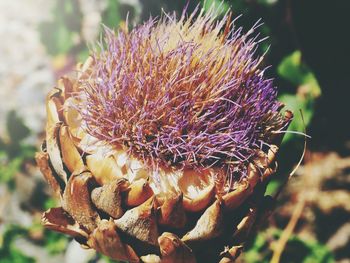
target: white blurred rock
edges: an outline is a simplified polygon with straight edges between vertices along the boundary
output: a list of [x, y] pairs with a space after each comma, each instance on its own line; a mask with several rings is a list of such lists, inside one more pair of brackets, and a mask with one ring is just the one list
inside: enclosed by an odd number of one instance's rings
[[36, 133], [42, 131], [45, 114], [45, 107], [44, 105], [45, 95], [54, 83], [54, 78], [49, 59], [40, 40], [40, 36], [37, 30], [39, 23], [49, 18], [48, 14], [51, 7], [52, 1], [40, 0], [18, 0], [14, 1], [0, 0], [0, 52], [1, 56], [0, 65], [0, 132], [3, 132], [4, 122], [6, 118], [6, 114], [12, 109], [16, 110], [23, 119], [26, 125]]
[[62, 263], [63, 259], [63, 255], [58, 254], [56, 255], [52, 255], [47, 252], [44, 247], [40, 247], [40, 246], [34, 244], [28, 240], [23, 238], [19, 238], [15, 240], [15, 244], [16, 248], [20, 250], [24, 255], [34, 258], [36, 263]]
[[0, 222], [6, 224], [16, 224], [20, 226], [27, 227], [31, 226], [33, 222], [31, 215], [27, 212], [21, 209], [19, 196], [17, 192], [10, 192], [5, 185], [0, 185]]
[[101, 14], [103, 11], [107, 6], [107, 1], [105, 0], [79, 0], [81, 10], [83, 15], [82, 22], [82, 33], [83, 37], [86, 42], [91, 43], [95, 41], [98, 36], [100, 29], [102, 19]]
[[74, 240], [70, 242], [68, 246], [65, 254], [64, 261], [66, 263], [72, 263], [70, 262], [79, 263], [86, 263], [90, 260], [96, 255], [93, 249], [83, 249], [79, 243]]

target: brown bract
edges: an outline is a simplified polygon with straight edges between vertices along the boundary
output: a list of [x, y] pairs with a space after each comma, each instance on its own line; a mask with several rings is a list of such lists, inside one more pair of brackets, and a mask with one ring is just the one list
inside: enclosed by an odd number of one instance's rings
[[203, 241], [213, 239], [221, 235], [224, 230], [223, 223], [223, 219], [224, 215], [222, 206], [221, 201], [217, 200], [209, 207], [208, 207], [202, 215], [197, 222], [196, 226], [182, 238], [182, 241], [192, 243], [190, 242]]
[[140, 261], [138, 257], [131, 247], [123, 243], [119, 236], [117, 232], [117, 228], [113, 221], [102, 220], [97, 228], [93, 232], [90, 237], [87, 243], [90, 246], [94, 248], [99, 252], [108, 256], [113, 259], [126, 261], [133, 262], [138, 262]]
[[157, 244], [157, 239], [159, 235], [158, 230], [155, 211], [154, 210], [153, 198], [151, 198], [141, 205], [136, 207], [129, 210], [119, 219], [115, 220], [115, 223], [120, 230], [126, 234], [148, 244], [156, 246]]
[[90, 193], [89, 189], [90, 189], [93, 182], [93, 178], [90, 172], [84, 172], [80, 174], [73, 174], [70, 178], [67, 184], [63, 195], [62, 202], [62, 207], [80, 224], [87, 229], [88, 232], [92, 232], [96, 228], [100, 218], [98, 214], [91, 201]]
[[43, 214], [42, 218], [42, 222], [44, 226], [50, 229], [69, 235], [75, 238], [82, 238], [84, 239], [88, 237], [88, 235], [84, 230], [80, 228], [79, 224], [64, 210], [60, 207], [56, 208], [52, 208]]
[[59, 179], [56, 174], [56, 176], [55, 176], [53, 171], [50, 167], [49, 158], [49, 156], [47, 152], [37, 152], [35, 156], [36, 161], [39, 167], [41, 172], [44, 176], [55, 195], [55, 197], [59, 197], [62, 194], [63, 190], [60, 185], [58, 181]]
[[115, 219], [120, 218], [124, 214], [122, 206], [121, 194], [130, 184], [124, 179], [116, 179], [116, 180], [102, 186], [103, 187], [98, 187], [91, 191], [91, 195], [92, 201], [96, 207], [110, 216]]
[[209, 170], [206, 170], [201, 173], [200, 172], [196, 172], [192, 170], [185, 170], [182, 177], [178, 180], [178, 185], [180, 189], [183, 194], [183, 205], [186, 210], [192, 212], [197, 212], [202, 210], [208, 206], [212, 201], [215, 194], [215, 183], [213, 178]]
[[184, 209], [183, 198], [182, 194], [177, 193], [175, 194], [170, 193], [163, 196], [160, 195], [156, 196], [157, 201], [159, 206], [158, 209], [159, 213], [158, 214], [158, 221], [160, 225], [168, 226], [169, 227], [182, 229], [186, 225], [187, 219], [186, 213]]
[[196, 260], [192, 251], [181, 239], [174, 234], [168, 232], [164, 232], [158, 239], [160, 250], [162, 257], [162, 263], [196, 263]]

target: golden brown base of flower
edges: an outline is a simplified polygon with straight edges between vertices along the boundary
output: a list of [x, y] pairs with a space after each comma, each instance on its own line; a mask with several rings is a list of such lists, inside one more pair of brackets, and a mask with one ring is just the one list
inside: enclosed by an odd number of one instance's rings
[[[232, 262], [240, 253], [246, 240], [253, 235], [261, 220], [265, 218], [272, 207], [269, 197], [264, 197], [265, 187], [269, 175], [260, 176], [261, 171], [257, 169], [253, 170], [248, 178], [234, 190], [222, 196], [215, 195], [210, 197], [210, 201], [204, 200], [209, 205], [199, 211], [190, 210], [185, 208], [183, 194], [176, 195], [172, 193], [166, 195], [145, 193], [146, 199], [142, 194], [145, 186], [135, 188], [125, 179], [116, 179], [101, 186], [97, 183], [90, 171], [83, 171], [71, 175], [63, 188], [58, 182], [59, 176], [53, 168], [49, 154], [45, 151], [37, 154], [36, 159], [42, 172], [56, 194], [60, 197], [62, 206], [58, 208], [53, 208], [44, 213], [42, 222], [47, 228], [72, 236], [85, 247], [91, 248], [113, 259], [135, 262]], [[134, 191], [135, 198], [129, 195]]]
[[[77, 83], [67, 79], [61, 79], [57, 87], [48, 95], [47, 102], [48, 119], [46, 133], [46, 141], [41, 152], [36, 155], [37, 163], [56, 196], [61, 200], [61, 207], [51, 209], [44, 213], [42, 221], [47, 228], [72, 236], [86, 248], [91, 248], [113, 259], [134, 262], [232, 262], [239, 255], [246, 240], [253, 235], [259, 224], [269, 213], [272, 207], [270, 198], [264, 196], [265, 189], [270, 177], [275, 171], [276, 166], [275, 157], [278, 147], [273, 145], [267, 153], [260, 151], [247, 167], [247, 176], [224, 191], [222, 186], [215, 176], [215, 172], [208, 170], [201, 172], [191, 170], [173, 171], [155, 176], [149, 174], [140, 161], [128, 155], [121, 149], [112, 148], [84, 132], [82, 121], [78, 112], [68, 105], [76, 99], [71, 95], [78, 90]], [[286, 122], [290, 121], [290, 116], [286, 116]]]
[[[131, 211], [139, 210], [135, 215], [127, 214], [128, 218], [122, 221], [124, 226], [117, 227], [121, 222], [117, 222], [111, 218], [98, 220], [93, 230], [89, 231], [83, 224], [79, 224], [63, 208], [52, 208], [43, 214], [43, 224], [50, 229], [72, 236], [85, 247], [89, 247], [113, 259], [134, 262], [232, 262], [239, 256], [245, 242], [254, 232], [271, 207], [248, 206], [248, 203], [233, 213], [224, 213], [222, 204], [215, 203], [207, 209], [203, 215], [193, 215], [194, 219], [200, 217], [194, 230], [190, 231], [191, 235], [186, 235], [181, 239], [174, 233], [162, 231], [166, 228], [161, 227], [157, 230], [154, 208], [150, 200], [136, 209]], [[181, 230], [168, 230], [179, 234], [190, 227], [188, 226]], [[261, 201], [266, 203], [266, 199]], [[76, 218], [78, 213], [74, 213]]]

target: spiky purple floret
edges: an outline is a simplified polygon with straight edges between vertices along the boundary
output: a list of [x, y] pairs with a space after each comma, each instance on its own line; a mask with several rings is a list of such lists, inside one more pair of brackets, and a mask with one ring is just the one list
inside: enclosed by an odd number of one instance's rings
[[[250, 37], [255, 27], [244, 35], [241, 28], [234, 30], [228, 16], [216, 24], [212, 14], [206, 15], [199, 14], [198, 18], [190, 17], [191, 23], [184, 21], [184, 16], [178, 23], [173, 15], [158, 21], [150, 21], [128, 33], [122, 30], [116, 34], [109, 29], [105, 29], [105, 41], [101, 51], [93, 53], [93, 63], [88, 72], [89, 77], [80, 80], [83, 92], [80, 107], [89, 132], [94, 136], [109, 143], [128, 147], [131, 153], [152, 164], [172, 166], [219, 166], [233, 163], [242, 164], [255, 154], [256, 150], [269, 143], [273, 132], [279, 129], [282, 124], [279, 112], [280, 104], [276, 99], [277, 91], [271, 79], [264, 78], [263, 73], [258, 67], [262, 57], [254, 58], [257, 45], [256, 39]], [[226, 25], [224, 32], [219, 31]]]

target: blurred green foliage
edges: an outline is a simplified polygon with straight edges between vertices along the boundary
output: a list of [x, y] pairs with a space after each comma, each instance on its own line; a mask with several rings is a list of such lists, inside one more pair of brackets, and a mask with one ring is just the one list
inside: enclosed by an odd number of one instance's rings
[[25, 139], [30, 135], [30, 131], [24, 124], [22, 119], [17, 115], [15, 111], [10, 111], [7, 115], [6, 123], [7, 135], [6, 137], [0, 138], [0, 183], [5, 183], [12, 188], [14, 187], [13, 183], [13, 179], [16, 172], [18, 172], [25, 161], [33, 161], [36, 148], [32, 145], [25, 142]]
[[[335, 261], [331, 253], [327, 247], [315, 241], [304, 240], [296, 236], [291, 236], [288, 241], [284, 250], [281, 258], [281, 262], [286, 263], [330, 263]], [[282, 233], [282, 231], [278, 229], [273, 229], [271, 228], [266, 231], [258, 234], [255, 239], [250, 245], [249, 250], [244, 253], [244, 261], [251, 263], [269, 263], [272, 256], [272, 251], [271, 247], [273, 247], [275, 241], [279, 239]]]
[[[13, 191], [15, 190], [15, 184], [14, 180], [15, 174], [19, 172], [23, 169], [23, 165], [27, 162], [34, 163], [34, 155], [36, 151], [36, 147], [25, 141], [31, 134], [30, 130], [24, 125], [23, 120], [19, 117], [15, 111], [11, 111], [7, 114], [6, 123], [6, 136], [0, 139], [0, 183], [5, 184]], [[34, 224], [28, 228], [17, 225], [5, 225], [5, 229], [0, 234], [0, 263], [30, 263], [36, 260], [24, 254], [16, 247], [15, 242], [18, 238], [28, 238], [30, 231], [44, 231], [43, 240], [40, 241], [47, 249], [48, 253], [52, 254], [59, 253], [65, 250], [68, 240], [68, 238], [52, 231], [44, 230], [41, 224]], [[45, 201], [51, 205], [56, 201], [50, 198]]]
[[[301, 51], [297, 50], [283, 59], [277, 68], [278, 74], [280, 77], [288, 81], [294, 86], [298, 87], [297, 94], [290, 94], [286, 93], [279, 96], [279, 100], [287, 105], [288, 109], [292, 110], [296, 116], [290, 126], [288, 131], [297, 131], [304, 132], [304, 130], [311, 120], [313, 115], [315, 104], [315, 100], [321, 95], [321, 90], [316, 78], [312, 72], [302, 61]], [[286, 133], [284, 140], [285, 142], [295, 137], [292, 133]], [[302, 111], [303, 118], [299, 115], [299, 111]]]
[[45, 237], [43, 241], [45, 247], [49, 254], [53, 254], [52, 255], [64, 252], [65, 251], [68, 244], [69, 239], [66, 236], [56, 232], [50, 230], [46, 230], [46, 228], [44, 232], [44, 237]]
[[[39, 245], [45, 247], [46, 251], [51, 255], [53, 255], [61, 253], [65, 251], [67, 246], [70, 239], [70, 238], [57, 232], [52, 231], [44, 228], [43, 227], [40, 222], [34, 222], [27, 230], [28, 233], [32, 233], [32, 235], [36, 233], [40, 233], [41, 238], [40, 239], [36, 241]], [[48, 200], [53, 200], [49, 198], [48, 198]], [[57, 203], [56, 205], [53, 206], [57, 206]]]
[[80, 27], [81, 21], [81, 14], [78, 3], [77, 1], [67, 0], [62, 0], [58, 1], [55, 1], [53, 6], [52, 13], [52, 18], [50, 22], [42, 23], [39, 29], [42, 41], [46, 48], [49, 54], [53, 55], [64, 54], [71, 52], [72, 48], [76, 45], [75, 41], [79, 36]]
[[0, 235], [0, 263], [34, 263], [35, 261], [34, 259], [25, 255], [15, 246], [14, 242], [16, 238], [26, 236], [28, 235], [28, 231], [25, 229], [19, 226], [15, 225], [8, 225], [7, 224], [6, 229], [2, 235]]
[[111, 28], [114, 28], [118, 26], [121, 21], [120, 6], [119, 2], [114, 0], [108, 0], [107, 3], [107, 7], [105, 11], [103, 12], [102, 17], [102, 23], [107, 26]]
[[223, 1], [217, 0], [206, 0], [204, 1], [202, 0], [202, 5], [205, 11], [208, 11], [209, 9], [214, 7], [214, 8], [219, 10], [221, 15], [225, 14], [229, 9], [230, 7], [228, 3]]
[[0, 236], [0, 263], [33, 263], [37, 261], [35, 259], [26, 255], [17, 248], [15, 241], [19, 238], [30, 239], [30, 233], [41, 232], [43, 231], [41, 240], [36, 240], [37, 245], [44, 246], [46, 250], [50, 255], [54, 255], [62, 252], [66, 249], [69, 239], [63, 235], [43, 228], [40, 223], [36, 223], [28, 228], [17, 225], [7, 225], [5, 230]]

